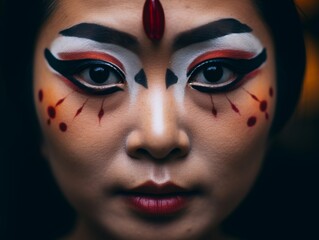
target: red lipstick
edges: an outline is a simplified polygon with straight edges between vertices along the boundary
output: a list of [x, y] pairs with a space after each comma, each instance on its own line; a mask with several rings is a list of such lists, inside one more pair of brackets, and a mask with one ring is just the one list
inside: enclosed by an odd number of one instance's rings
[[186, 208], [187, 204], [190, 200], [191, 192], [170, 182], [163, 184], [157, 184], [152, 181], [148, 181], [141, 185], [128, 191], [127, 201], [130, 206], [136, 211], [143, 214], [150, 215], [160, 216], [171, 215], [175, 214]]

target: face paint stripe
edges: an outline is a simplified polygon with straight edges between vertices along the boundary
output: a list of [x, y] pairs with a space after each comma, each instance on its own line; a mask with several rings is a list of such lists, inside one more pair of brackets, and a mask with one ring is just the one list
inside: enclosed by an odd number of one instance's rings
[[105, 43], [115, 44], [123, 47], [133, 52], [138, 53], [138, 42], [136, 37], [130, 34], [123, 32], [104, 26], [92, 23], [81, 23], [61, 31], [60, 34], [64, 36], [84, 38], [96, 41], [96, 42]]
[[[90, 87], [86, 85], [83, 83], [81, 83], [73, 77], [72, 69], [73, 71], [79, 68], [79, 64], [83, 64], [84, 60], [60, 60], [54, 57], [54, 55], [47, 49], [45, 49], [45, 57], [48, 63], [53, 69], [66, 78], [76, 86], [82, 90], [86, 92], [91, 94], [102, 95], [110, 94], [119, 91], [123, 91], [123, 90], [120, 86], [116, 85], [111, 85], [106, 88], [96, 87]], [[124, 75], [120, 77], [124, 78]]]
[[166, 75], [166, 87], [167, 89], [171, 86], [177, 83], [178, 82], [178, 78], [174, 73], [172, 70], [168, 69], [167, 68]]
[[89, 99], [87, 98], [80, 108], [76, 111], [76, 114], [75, 114], [73, 119], [75, 119], [83, 110], [85, 106]]
[[211, 96], [210, 94], [212, 106], [212, 115], [213, 113], [214, 117], [218, 117], [217, 116], [218, 113], [216, 108], [215, 105], [213, 98], [212, 94]]
[[248, 33], [253, 31], [249, 26], [238, 21], [239, 20], [228, 18], [230, 19], [223, 19], [209, 23], [205, 25], [199, 27], [182, 33], [178, 36], [176, 38], [173, 45], [173, 50], [176, 51], [189, 45], [221, 37], [234, 33]]
[[194, 82], [190, 82], [189, 85], [193, 88], [199, 91], [209, 93], [221, 92], [226, 91], [233, 88], [238, 87], [246, 80], [245, 76], [258, 68], [266, 61], [267, 57], [266, 49], [264, 49], [259, 55], [252, 59], [229, 59], [225, 58], [219, 59], [213, 59], [203, 63], [191, 70], [187, 75], [188, 78], [190, 78], [194, 75], [196, 75], [196, 72], [201, 71], [202, 67], [201, 65], [214, 64], [219, 64], [223, 66], [232, 66], [231, 70], [239, 76], [232, 81], [218, 84], [203, 84]]
[[226, 96], [225, 94], [226, 98], [231, 106], [232, 110], [240, 115], [241, 115], [240, 112], [240, 111], [236, 105], [231, 101], [227, 95]]
[[[224, 58], [207, 60], [207, 61], [211, 61], [213, 63], [215, 62], [221, 64], [225, 63], [226, 65], [230, 65], [235, 67], [236, 69], [238, 74], [247, 74], [251, 72], [261, 66], [267, 59], [267, 53], [265, 48], [261, 53], [254, 58], [250, 59], [236, 59]], [[187, 74], [188, 78], [196, 69], [192, 68]]]
[[141, 85], [142, 86], [147, 89], [148, 87], [147, 79], [145, 73], [143, 69], [141, 69], [136, 75], [134, 78], [135, 82]]
[[38, 98], [39, 102], [42, 102], [43, 101], [44, 93], [43, 95], [43, 91], [41, 88], [38, 92]]
[[104, 103], [106, 99], [105, 97], [102, 101], [100, 109], [98, 114], [99, 124], [100, 125], [101, 125], [101, 121], [105, 113], [104, 108]]
[[241, 51], [235, 50], [216, 50], [218, 51], [209, 52], [202, 55], [195, 59], [190, 65], [187, 70], [187, 72], [188, 72], [197, 65], [206, 60], [218, 58], [222, 58], [239, 59], [250, 59], [254, 57], [254, 54], [250, 52]]
[[109, 62], [117, 66], [124, 72], [125, 72], [124, 66], [123, 65], [119, 60], [114, 57], [104, 53], [92, 52], [68, 52], [66, 53], [59, 53], [58, 56], [63, 60], [81, 60], [88, 59], [97, 60], [101, 60], [107, 62]]

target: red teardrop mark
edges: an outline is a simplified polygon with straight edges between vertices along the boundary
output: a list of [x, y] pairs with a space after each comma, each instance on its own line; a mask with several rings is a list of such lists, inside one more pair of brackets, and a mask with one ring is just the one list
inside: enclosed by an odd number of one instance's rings
[[265, 116], [266, 120], [269, 120], [269, 114], [267, 113], [265, 113]]
[[98, 114], [99, 122], [101, 122], [101, 120], [104, 115], [104, 110], [102, 109], [101, 108]]
[[47, 121], [47, 125], [49, 125], [50, 127], [51, 123], [51, 119], [48, 119]]
[[215, 106], [212, 95], [211, 95], [212, 109], [212, 115], [213, 113], [214, 117], [218, 117], [217, 116], [218, 113], [216, 108], [215, 107]]
[[42, 102], [43, 100], [44, 94], [43, 96], [43, 91], [41, 88], [38, 93], [38, 98], [39, 102]]
[[75, 118], [80, 114], [88, 101], [88, 99], [86, 99], [86, 100], [82, 105], [77, 111], [74, 117]]
[[236, 105], [233, 103], [232, 102], [232, 101], [226, 96], [227, 99], [230, 104], [233, 111], [239, 114], [240, 114], [240, 112]]
[[251, 127], [255, 126], [257, 122], [257, 118], [254, 116], [253, 116], [249, 118], [247, 122], [247, 126], [250, 127]]
[[63, 122], [62, 121], [59, 125], [59, 129], [63, 132], [66, 132], [67, 130], [67, 124]]
[[257, 97], [257, 96], [253, 94], [244, 88], [243, 88], [245, 92], [251, 96], [254, 100], [259, 102], [260, 101]]
[[48, 116], [52, 119], [54, 119], [56, 116], [56, 112], [55, 107], [51, 106], [50, 105], [47, 109]]
[[62, 104], [66, 98], [66, 97], [63, 98], [57, 101], [56, 106], [55, 104], [56, 107]]
[[163, 37], [165, 26], [165, 18], [164, 11], [162, 5], [159, 0], [146, 0], [143, 11], [143, 23], [145, 32], [149, 39], [154, 40], [159, 40]]
[[267, 109], [267, 107], [268, 105], [266, 100], [264, 100], [260, 102], [260, 110], [261, 112], [265, 112]]
[[99, 122], [100, 124], [101, 122], [101, 120], [104, 115], [104, 112], [105, 114], [103, 107], [104, 109], [104, 104], [105, 98], [104, 98], [101, 104], [101, 106], [98, 114]]

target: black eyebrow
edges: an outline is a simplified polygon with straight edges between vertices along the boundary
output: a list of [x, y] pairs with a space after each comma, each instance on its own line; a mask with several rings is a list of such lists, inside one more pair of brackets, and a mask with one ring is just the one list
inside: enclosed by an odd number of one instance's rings
[[235, 19], [231, 18], [225, 18], [227, 19], [216, 20], [218, 21], [211, 22], [202, 26], [183, 32], [176, 37], [173, 46], [173, 51], [176, 51], [189, 45], [217, 38], [228, 35], [234, 33], [245, 33], [252, 32], [252, 29], [247, 25], [242, 23]]
[[116, 30], [112, 28], [92, 23], [80, 23], [69, 28], [61, 31], [60, 34], [64, 36], [84, 38], [96, 41], [102, 43], [106, 43], [115, 44], [123, 47], [135, 53], [138, 53], [139, 45], [136, 37], [130, 34], [120, 31]]

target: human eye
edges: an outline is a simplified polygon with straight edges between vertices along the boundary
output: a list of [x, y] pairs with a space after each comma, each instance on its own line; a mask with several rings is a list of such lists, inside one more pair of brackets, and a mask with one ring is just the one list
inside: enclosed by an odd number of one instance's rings
[[76, 86], [85, 92], [90, 94], [103, 95], [110, 94], [119, 91], [123, 91], [123, 88], [126, 82], [124, 73], [122, 69], [117, 65], [107, 61], [96, 59], [89, 58], [70, 60], [62, 60], [55, 58], [51, 52], [47, 48], [45, 51], [45, 56], [50, 66], [68, 80]]
[[199, 91], [209, 93], [222, 92], [231, 90], [239, 86], [243, 79], [250, 73], [259, 68], [266, 58], [266, 52], [265, 50], [255, 57], [250, 59], [217, 58], [205, 60], [197, 64], [189, 70], [187, 74], [189, 86]]

